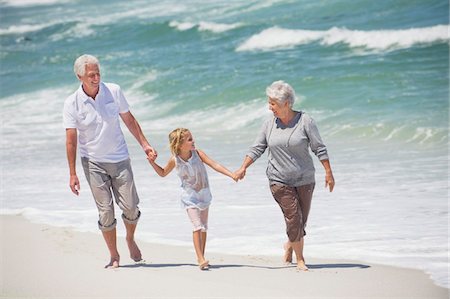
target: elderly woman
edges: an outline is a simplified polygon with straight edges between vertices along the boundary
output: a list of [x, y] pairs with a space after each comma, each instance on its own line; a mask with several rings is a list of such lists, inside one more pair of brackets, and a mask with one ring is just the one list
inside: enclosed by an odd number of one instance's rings
[[317, 127], [313, 119], [307, 114], [301, 111], [296, 111], [292, 109], [295, 98], [295, 92], [290, 85], [282, 81], [275, 81], [265, 90], [268, 98], [269, 109], [273, 112], [274, 117], [267, 120], [263, 125], [253, 145], [250, 149], [242, 165], [234, 174], [241, 179], [245, 176], [246, 169], [268, 149], [268, 165], [266, 173], [269, 180], [271, 191], [275, 200], [279, 205], [285, 218], [288, 241], [284, 246], [285, 252], [284, 260], [287, 264], [292, 262], [292, 250], [295, 252], [298, 270], [308, 271], [303, 254], [305, 229], [311, 205], [312, 196], [315, 184], [315, 171], [312, 158], [309, 152], [309, 147], [321, 162], [325, 170], [325, 187], [332, 191], [335, 184], [326, 148], [322, 141]]

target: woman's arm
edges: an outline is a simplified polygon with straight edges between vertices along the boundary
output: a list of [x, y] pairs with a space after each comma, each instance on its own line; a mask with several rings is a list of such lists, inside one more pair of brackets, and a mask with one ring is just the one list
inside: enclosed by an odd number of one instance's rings
[[231, 178], [236, 181], [237, 181], [237, 179], [232, 172], [222, 165], [212, 159], [206, 155], [203, 151], [199, 150], [197, 150], [197, 151], [202, 162], [206, 164], [216, 171], [230, 177]]
[[246, 156], [240, 168], [234, 172], [234, 176], [235, 175], [237, 179], [243, 179], [246, 173], [246, 169], [252, 164], [253, 164], [254, 160], [252, 159], [248, 156]]
[[329, 187], [330, 192], [332, 192], [334, 188], [335, 184], [334, 178], [332, 172], [329, 160], [327, 159], [323, 159], [325, 160], [321, 160], [321, 162], [325, 170], [325, 188]]
[[169, 160], [166, 166], [163, 168], [157, 164], [154, 160], [148, 159], [149, 162], [159, 176], [164, 177], [166, 176], [174, 169], [175, 165], [175, 159], [173, 155]]

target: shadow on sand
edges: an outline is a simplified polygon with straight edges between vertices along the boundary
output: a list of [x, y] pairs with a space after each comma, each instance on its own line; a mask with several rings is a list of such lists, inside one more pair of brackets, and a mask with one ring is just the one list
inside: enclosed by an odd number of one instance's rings
[[[241, 264], [213, 264], [215, 265], [210, 265], [209, 269], [235, 268], [255, 268], [275, 270], [291, 268], [295, 268], [295, 264], [288, 265], [274, 266], [247, 265]], [[353, 268], [366, 269], [372, 266], [362, 264], [342, 263], [336, 263], [334, 264], [307, 264], [308, 268], [312, 270], [319, 269], [344, 269]], [[187, 266], [191, 266], [198, 267], [198, 264], [188, 263], [169, 263], [165, 264], [145, 263], [138, 263], [134, 264], [120, 265], [121, 268], [137, 268], [141, 267], [150, 268], [166, 268]]]

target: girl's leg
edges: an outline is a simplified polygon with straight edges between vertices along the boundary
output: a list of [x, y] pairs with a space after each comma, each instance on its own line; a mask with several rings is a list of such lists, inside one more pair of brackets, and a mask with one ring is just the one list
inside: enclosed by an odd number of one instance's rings
[[202, 247], [202, 252], [204, 256], [205, 252], [207, 236], [208, 218], [208, 216], [209, 208], [202, 210], [199, 211], [200, 221], [202, 229], [201, 235]]
[[193, 241], [194, 247], [196, 254], [198, 263], [201, 270], [207, 269], [209, 262], [205, 259], [204, 254], [204, 250], [206, 239], [206, 233], [203, 238], [202, 226], [200, 219], [201, 219], [200, 215], [201, 211], [196, 208], [187, 208], [187, 213], [194, 227], [193, 234]]
[[198, 230], [193, 232], [193, 241], [194, 247], [199, 265], [204, 264], [206, 261], [204, 257], [204, 255], [202, 245], [202, 234], [201, 230]]

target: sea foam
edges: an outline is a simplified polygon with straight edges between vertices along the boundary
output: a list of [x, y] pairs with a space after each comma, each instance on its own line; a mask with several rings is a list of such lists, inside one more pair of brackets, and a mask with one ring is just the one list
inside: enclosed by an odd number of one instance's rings
[[264, 30], [259, 33], [252, 36], [236, 48], [236, 51], [258, 51], [256, 50], [269, 51], [279, 49], [291, 48], [299, 45], [317, 42], [325, 46], [330, 46], [341, 43], [347, 45], [351, 48], [364, 48], [370, 50], [384, 51], [408, 48], [420, 44], [440, 43], [449, 41], [449, 25], [437, 25], [430, 27], [405, 29], [399, 30], [374, 30], [370, 31], [352, 30], [346, 28], [332, 27], [331, 29], [324, 31], [286, 29], [278, 27], [272, 27]]
[[200, 31], [209, 31], [215, 33], [219, 33], [235, 29], [236, 28], [243, 26], [243, 23], [224, 24], [211, 22], [206, 22], [202, 21], [198, 23], [186, 22], [171, 21], [168, 26], [175, 28], [180, 31], [184, 31], [189, 30], [195, 27], [197, 27], [199, 32]]
[[66, 0], [19, 0], [21, 1], [13, 0], [2, 0], [4, 1], [0, 1], [0, 5], [1, 4], [8, 6], [24, 7], [25, 6], [37, 6], [48, 5], [59, 4], [70, 1]]

